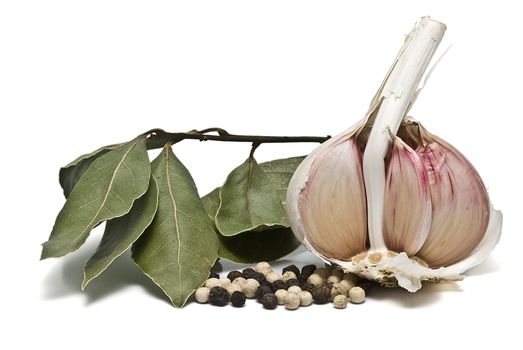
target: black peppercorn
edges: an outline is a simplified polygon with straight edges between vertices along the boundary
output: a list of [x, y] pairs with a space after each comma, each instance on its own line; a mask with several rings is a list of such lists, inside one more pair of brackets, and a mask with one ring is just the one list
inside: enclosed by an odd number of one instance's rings
[[283, 274], [288, 271], [294, 272], [293, 273], [297, 276], [301, 275], [300, 274], [300, 270], [297, 267], [297, 266], [293, 264], [294, 265], [290, 265], [282, 269], [282, 274]]
[[297, 275], [300, 282], [305, 283], [303, 282], [307, 282], [307, 279], [313, 274], [316, 269], [316, 266], [314, 265], [304, 265], [302, 269], [300, 274], [298, 275]]
[[262, 303], [264, 308], [267, 309], [272, 310], [276, 308], [278, 304], [278, 300], [274, 293], [267, 293], [262, 297], [261, 302]]
[[286, 281], [287, 287], [288, 288], [292, 286], [300, 286], [300, 282], [296, 279], [292, 278], [293, 279], [290, 279]]
[[242, 273], [238, 271], [230, 271], [227, 276], [231, 282], [235, 280], [235, 279], [239, 277], [243, 277]]
[[264, 295], [268, 293], [272, 293], [272, 289], [268, 285], [262, 284], [264, 285], [260, 285], [256, 291], [256, 299], [259, 301], [261, 301]]
[[231, 302], [233, 307], [240, 307], [244, 306], [246, 299], [246, 298], [245, 294], [239, 291], [235, 291], [231, 296]]
[[330, 291], [328, 287], [324, 286], [320, 287], [317, 287], [312, 290], [311, 293], [316, 304], [324, 304], [328, 302], [330, 298]]
[[215, 287], [211, 288], [209, 295], [209, 301], [211, 305], [220, 306], [226, 306], [229, 300], [229, 296], [228, 292], [225, 288], [216, 286], [218, 287]]
[[255, 272], [251, 278], [252, 278], [256, 280], [261, 284], [266, 284], [267, 282], [266, 278], [265, 277], [262, 273], [258, 272]]
[[315, 287], [315, 286], [309, 283], [305, 282], [303, 283], [302, 283], [300, 287], [301, 287], [302, 291], [304, 291], [311, 292]]
[[306, 265], [302, 267], [301, 274], [305, 274], [309, 276], [316, 270], [316, 266], [312, 264], [308, 265]]
[[247, 268], [242, 271], [243, 278], [244, 277], [246, 279], [253, 278], [253, 275], [257, 272], [253, 269], [251, 268]]
[[219, 274], [215, 272], [211, 272], [209, 278], [215, 278], [219, 279], [220, 278]]
[[272, 287], [273, 292], [276, 292], [276, 290], [283, 289], [287, 289], [287, 285], [284, 281], [280, 280], [275, 280], [271, 285], [271, 289]]
[[328, 282], [326, 285], [328, 289], [329, 287], [329, 290], [332, 289], [332, 288], [334, 284], [334, 282]]

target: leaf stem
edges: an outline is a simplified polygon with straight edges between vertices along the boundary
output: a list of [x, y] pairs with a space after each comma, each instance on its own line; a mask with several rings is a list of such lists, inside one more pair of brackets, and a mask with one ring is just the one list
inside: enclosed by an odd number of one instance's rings
[[[161, 129], [153, 129], [143, 134], [147, 137], [147, 149], [154, 149], [161, 148], [167, 143], [173, 144], [183, 140], [190, 139], [204, 141], [241, 142], [246, 142], [258, 144], [267, 143], [298, 143], [302, 142], [307, 143], [311, 142], [316, 143], [322, 143], [329, 139], [332, 136], [273, 136], [251, 135], [245, 135], [231, 134], [220, 128], [208, 128], [200, 131], [196, 130], [192, 130], [188, 132], [177, 132], [175, 133], [167, 132]], [[219, 135], [209, 135], [208, 132], [215, 132]]]

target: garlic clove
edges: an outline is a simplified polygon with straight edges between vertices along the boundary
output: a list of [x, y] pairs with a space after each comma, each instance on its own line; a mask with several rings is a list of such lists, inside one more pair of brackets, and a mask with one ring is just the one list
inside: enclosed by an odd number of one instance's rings
[[432, 203], [432, 223], [427, 239], [417, 255], [424, 260], [433, 268], [437, 267], [448, 266], [466, 258], [480, 243], [487, 230], [490, 214], [490, 205], [487, 191], [478, 173], [469, 161], [453, 146], [436, 136], [431, 134], [419, 125], [420, 136], [423, 143], [416, 151], [420, 156], [426, 168], [429, 177]]
[[387, 166], [387, 172], [383, 214], [384, 222], [383, 233], [385, 242], [388, 249], [398, 252], [405, 252], [410, 256], [414, 255], [421, 247], [425, 241], [429, 232], [431, 221], [431, 202], [429, 181], [427, 172], [423, 163], [415, 151], [406, 144], [399, 138], [392, 135], [393, 143], [389, 160]]
[[486, 259], [491, 251], [492, 251], [499, 241], [501, 235], [503, 218], [502, 213], [499, 211], [494, 209], [491, 204], [489, 223], [485, 235], [479, 244], [467, 258], [445, 268], [446, 273], [451, 275], [460, 274], [481, 263]]
[[299, 195], [299, 209], [303, 227], [307, 235], [307, 240], [317, 251], [326, 256], [342, 259], [349, 259], [354, 255], [365, 250], [367, 222], [365, 192], [362, 170], [362, 156], [357, 144], [355, 137], [341, 137], [323, 150], [311, 165], [306, 185]]

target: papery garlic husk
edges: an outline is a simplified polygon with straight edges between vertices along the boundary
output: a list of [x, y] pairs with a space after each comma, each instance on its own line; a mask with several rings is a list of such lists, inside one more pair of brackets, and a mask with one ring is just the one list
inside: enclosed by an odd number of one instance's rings
[[405, 42], [374, 99], [366, 116], [352, 127], [319, 146], [299, 166], [289, 184], [286, 206], [292, 229], [305, 246], [327, 262], [339, 265], [347, 271], [388, 286], [400, 286], [412, 292], [421, 288], [423, 281], [445, 281], [462, 279], [461, 274], [484, 260], [497, 243], [501, 234], [502, 216], [490, 203], [487, 191], [478, 173], [469, 161], [452, 145], [424, 129], [420, 123], [406, 116], [419, 91], [417, 87], [447, 27], [425, 16], [407, 37]]

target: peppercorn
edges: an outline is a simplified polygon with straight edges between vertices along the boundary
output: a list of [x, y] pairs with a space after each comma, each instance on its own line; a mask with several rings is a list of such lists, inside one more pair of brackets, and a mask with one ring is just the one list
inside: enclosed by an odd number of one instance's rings
[[347, 294], [350, 289], [356, 286], [355, 283], [350, 280], [344, 279], [338, 284], [342, 287], [348, 292], [344, 294]]
[[271, 283], [277, 280], [282, 279], [280, 275], [278, 273], [274, 272], [271, 272], [267, 274], [266, 273], [265, 277], [267, 281], [267, 282]]
[[220, 285], [221, 286], [225, 288], [231, 284], [231, 280], [225, 277], [219, 279]]
[[315, 274], [310, 275], [308, 279], [307, 278], [307, 282], [317, 287], [324, 285], [325, 280], [319, 275], [314, 273]]
[[285, 304], [285, 298], [286, 298], [288, 294], [287, 290], [283, 289], [279, 289], [274, 293], [278, 300], [278, 304], [282, 305]]
[[349, 290], [349, 298], [351, 302], [351, 303], [358, 304], [363, 303], [365, 299], [365, 290], [360, 287], [354, 287]]
[[251, 278], [255, 279], [256, 280], [261, 284], [265, 284], [267, 281], [265, 277], [262, 273], [258, 272], [254, 272]]
[[334, 287], [334, 282], [328, 282], [330, 283], [326, 283], [327, 288], [332, 289], [333, 285]]
[[286, 290], [290, 293], [298, 294], [299, 293], [302, 291], [300, 287], [298, 286], [292, 286], [290, 287]]
[[209, 288], [210, 289], [217, 286], [221, 286], [220, 280], [216, 278], [208, 278], [205, 283], [205, 287]]
[[300, 282], [296, 279], [290, 279], [285, 282], [287, 284], [287, 288], [294, 286], [300, 286]]
[[198, 303], [207, 303], [209, 299], [209, 297], [210, 289], [206, 287], [201, 287], [197, 289], [195, 293], [195, 298]]
[[277, 280], [272, 283], [271, 282], [271, 287], [273, 291], [274, 292], [275, 292], [280, 289], [284, 289], [286, 290], [288, 288], [286, 283], [284, 281], [280, 280]]
[[340, 278], [340, 280], [343, 279], [344, 275], [344, 273], [342, 269], [340, 268], [336, 268], [332, 270], [331, 274], [332, 276], [336, 276]]
[[338, 283], [342, 280], [341, 279], [340, 277], [335, 275], [330, 275], [332, 276], [327, 277], [327, 283]]
[[227, 276], [232, 283], [236, 278], [241, 277], [243, 277], [242, 273], [239, 271], [230, 271]]
[[209, 295], [209, 301], [211, 305], [220, 306], [226, 306], [229, 300], [229, 295], [226, 289], [222, 287], [217, 286], [212, 288], [211, 289]]
[[233, 282], [232, 280], [232, 284], [237, 284], [241, 286], [242, 288], [245, 285], [247, 280], [243, 277], [240, 276], [240, 277], [235, 278]]
[[326, 279], [329, 275], [328, 271], [326, 267], [318, 267], [314, 272], [314, 274], [316, 274], [320, 276], [324, 279]]
[[297, 279], [297, 275], [292, 271], [288, 271], [284, 273], [281, 278], [284, 281], [286, 281], [290, 279]]
[[239, 291], [235, 291], [231, 296], [231, 302], [233, 307], [241, 307], [245, 304], [246, 298], [245, 294]]
[[298, 295], [292, 293], [288, 293], [285, 299], [285, 308], [289, 310], [293, 310], [297, 309], [300, 305], [300, 299]]
[[238, 284], [231, 284], [224, 288], [226, 288], [230, 296], [231, 295], [237, 291], [243, 292], [243, 288]]
[[272, 293], [272, 289], [267, 285], [260, 285], [256, 292], [256, 299], [259, 301], [261, 301], [264, 295], [268, 293]]
[[242, 274], [244, 278], [248, 279], [253, 278], [253, 275], [257, 272], [253, 269], [251, 268], [247, 268], [243, 270], [242, 269]]
[[278, 299], [275, 294], [271, 293], [267, 293], [262, 297], [261, 302], [262, 303], [264, 308], [267, 309], [271, 310], [276, 308], [278, 304]]
[[300, 306], [308, 306], [312, 304], [313, 300], [313, 298], [310, 292], [304, 291], [302, 291], [298, 293], [298, 297], [300, 298]]
[[262, 273], [264, 275], [268, 274], [268, 273], [272, 272], [272, 268], [269, 263], [265, 262], [258, 262], [255, 267], [255, 271]]
[[297, 267], [297, 266], [293, 264], [283, 268], [282, 270], [282, 274], [284, 274], [288, 271], [290, 271], [294, 273], [296, 277], [300, 275], [300, 271]]
[[335, 308], [342, 309], [346, 308], [347, 304], [347, 297], [344, 295], [340, 295], [342, 294], [338, 295], [333, 299], [333, 304]]
[[311, 292], [315, 287], [315, 286], [309, 283], [305, 282], [300, 285], [300, 286], [303, 291]]
[[306, 265], [302, 267], [301, 272], [301, 274], [307, 275], [307, 277], [314, 273], [317, 267], [315, 265], [311, 264], [310, 265]]
[[219, 274], [215, 272], [211, 272], [209, 278], [215, 278], [219, 279], [220, 278]]
[[321, 286], [323, 287], [317, 287], [313, 289], [311, 293], [316, 304], [324, 304], [328, 302], [330, 298], [330, 289], [325, 286]]

